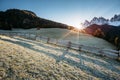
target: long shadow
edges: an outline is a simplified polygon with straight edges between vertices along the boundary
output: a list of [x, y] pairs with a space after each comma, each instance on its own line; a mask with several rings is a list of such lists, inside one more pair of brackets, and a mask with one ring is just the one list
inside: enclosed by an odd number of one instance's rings
[[[48, 48], [53, 50], [57, 50], [61, 52], [61, 48], [62, 49], [64, 50], [65, 49], [61, 47], [60, 49], [58, 48], [53, 48], [46, 45], [40, 44], [38, 41], [37, 43], [33, 41], [29, 40], [27, 40], [19, 38], [15, 38], [15, 39], [20, 40], [26, 42], [34, 43], [35, 44], [39, 46]], [[56, 46], [55, 44], [54, 46]]]
[[[100, 61], [91, 59], [87, 57], [82, 56], [82, 60], [83, 59], [88, 62], [92, 62], [91, 61], [98, 65], [103, 66], [103, 67], [108, 68], [104, 66], [106, 65], [107, 66], [107, 63], [104, 63]], [[57, 49], [47, 46], [45, 46], [42, 44], [31, 41], [25, 40], [19, 38], [15, 38], [15, 39], [20, 40], [26, 42], [34, 43], [35, 44], [39, 46], [48, 48], [54, 50], [59, 50], [61, 52], [63, 51], [61, 49]], [[70, 51], [69, 54], [70, 55], [80, 59], [81, 58], [80, 55], [74, 54], [73, 55]], [[117, 72], [120, 70], [116, 69], [114, 70]], [[112, 71], [113, 69], [112, 70], [110, 66], [108, 66]], [[66, 50], [65, 53], [68, 53]], [[111, 65], [112, 67], [114, 66], [112, 65]], [[63, 54], [62, 56], [64, 56]], [[63, 53], [64, 55], [64, 52]], [[62, 58], [62, 57], [61, 56], [61, 58]], [[114, 65], [115, 65], [115, 64], [114, 63]]]
[[[98, 60], [94, 60], [90, 58], [82, 56], [84, 59], [85, 60], [87, 60], [87, 62], [91, 62], [92, 61], [96, 64], [100, 65], [104, 67], [105, 67], [105, 64], [107, 67], [107, 64], [110, 65], [108, 64], [112, 62], [108, 59], [103, 59], [108, 63], [104, 63]], [[63, 52], [61, 51], [66, 49], [62, 48], [64, 49], [59, 48], [61, 49], [55, 48], [53, 48], [46, 45], [40, 44], [39, 42], [37, 43], [33, 41], [29, 40], [30, 41], [23, 39], [19, 38], [15, 38], [15, 39], [20, 40], [26, 42], [34, 43], [35, 44], [39, 46], [48, 48], [53, 50], [57, 50], [61, 52]], [[69, 55], [79, 58], [79, 55], [70, 53]], [[116, 65], [117, 64], [119, 63], [116, 63], [116, 61], [113, 62], [114, 64], [110, 66], [109, 67], [113, 66], [112, 67]], [[119, 70], [116, 69], [117, 73]], [[79, 53], [79, 52], [78, 51], [78, 53]], [[96, 54], [96, 56], [97, 56], [97, 55]], [[98, 64], [98, 63], [99, 63], [100, 64]], [[111, 68], [111, 70], [112, 70], [112, 69]]]
[[[70, 59], [65, 57], [66, 54], [69, 54], [69, 52], [65, 53], [67, 52], [64, 50], [63, 51], [63, 55], [60, 56], [62, 56], [62, 60], [68, 62], [66, 63], [72, 66], [74, 66], [81, 69], [82, 70], [86, 72], [90, 75], [100, 78], [104, 79], [102, 80], [115, 79], [113, 77], [105, 74], [97, 70], [95, 70], [88, 66], [84, 65], [80, 64], [82, 63], [76, 62]], [[60, 57], [53, 54], [49, 52], [49, 53], [45, 51], [33, 48], [33, 45], [30, 44], [17, 41], [8, 40], [6, 39], [2, 39], [2, 40], [10, 42], [16, 44], [23, 46], [24, 47], [25, 45], [27, 49], [28, 48], [38, 52], [42, 53], [55, 59], [57, 60], [55, 61], [59, 61]], [[83, 59], [85, 59], [84, 57]], [[75, 55], [74, 54], [74, 56], [75, 56]], [[83, 56], [82, 55], [82, 57], [83, 57]]]
[[1, 40], [9, 42], [20, 45], [24, 47], [25, 47], [29, 48], [33, 46], [33, 45], [22, 42], [18, 41], [14, 41], [7, 39], [5, 39], [1, 38]]
[[[69, 55], [77, 58], [83, 60], [87, 62], [91, 62], [95, 64], [105, 68], [109, 68], [109, 70], [116, 72], [120, 74], [120, 71], [114, 67], [115, 65], [119, 66], [116, 64], [119, 64], [120, 65], [119, 63], [115, 64], [111, 65], [110, 63], [104, 63], [98, 60], [96, 60], [89, 58], [86, 56], [87, 57], [80, 55], [71, 53], [70, 51], [69, 54]], [[114, 68], [114, 69], [113, 70], [113, 68]]]

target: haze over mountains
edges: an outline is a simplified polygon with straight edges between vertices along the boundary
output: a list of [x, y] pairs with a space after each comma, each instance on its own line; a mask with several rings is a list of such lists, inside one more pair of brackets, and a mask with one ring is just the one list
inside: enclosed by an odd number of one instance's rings
[[87, 27], [93, 24], [102, 25], [106, 24], [114, 26], [120, 26], [120, 14], [116, 15], [114, 15], [111, 19], [107, 19], [103, 17], [94, 17], [91, 21], [85, 20], [85, 21], [82, 25], [84, 26], [82, 27]]

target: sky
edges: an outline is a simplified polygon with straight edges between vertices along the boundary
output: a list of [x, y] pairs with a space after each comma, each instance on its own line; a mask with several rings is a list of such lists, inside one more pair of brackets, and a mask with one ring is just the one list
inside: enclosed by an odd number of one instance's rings
[[80, 24], [86, 20], [90, 21], [93, 17], [101, 17], [101, 16], [109, 19], [115, 15], [116, 14], [120, 14], [120, 0], [0, 0], [0, 11], [5, 11], [5, 10], [13, 8], [27, 10], [33, 11], [38, 16], [42, 18], [48, 19], [51, 20], [58, 22], [59, 22], [73, 26], [77, 26], [76, 27], [80, 26]]

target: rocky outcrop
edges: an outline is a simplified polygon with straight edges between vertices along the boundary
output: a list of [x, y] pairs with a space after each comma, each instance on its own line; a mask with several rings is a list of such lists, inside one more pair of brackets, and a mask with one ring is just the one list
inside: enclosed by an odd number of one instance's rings
[[116, 21], [120, 21], [120, 14], [118, 15], [113, 15], [115, 16], [111, 18], [110, 21], [112, 22]]

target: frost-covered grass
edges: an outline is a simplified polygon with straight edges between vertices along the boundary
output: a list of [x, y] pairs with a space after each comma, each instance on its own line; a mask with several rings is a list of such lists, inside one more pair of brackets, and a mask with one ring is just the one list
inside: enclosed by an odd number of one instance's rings
[[117, 49], [116, 48], [116, 47], [110, 43], [102, 39], [91, 36], [91, 35], [81, 33], [80, 32], [80, 37], [78, 32], [71, 31], [66, 29], [53, 28], [49, 28], [43, 29], [43, 28], [39, 30], [36, 30], [36, 28], [32, 29], [26, 29], [28, 30], [20, 29], [13, 29], [13, 33], [14, 31], [19, 32], [37, 32], [39, 35], [48, 37], [61, 40], [68, 40], [73, 42], [74, 43], [85, 45], [92, 46], [100, 48]]
[[119, 80], [120, 78], [120, 62], [107, 58], [98, 56], [93, 54], [83, 52], [79, 52], [72, 50], [70, 50], [66, 51], [66, 48], [57, 46], [34, 41], [21, 38], [17, 37], [11, 38], [3, 36], [0, 36], [1, 37], [0, 42], [0, 80], [102, 80]]

